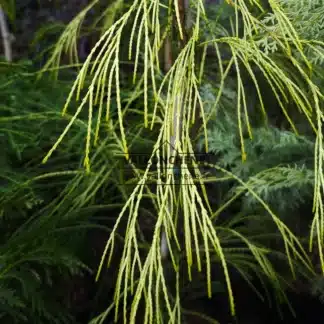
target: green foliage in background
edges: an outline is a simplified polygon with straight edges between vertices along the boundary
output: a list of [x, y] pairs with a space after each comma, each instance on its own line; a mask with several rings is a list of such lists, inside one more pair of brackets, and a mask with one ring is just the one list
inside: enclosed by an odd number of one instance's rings
[[[81, 142], [86, 130], [84, 123], [80, 121], [69, 135], [69, 141], [60, 148], [58, 157], [46, 166], [41, 166], [41, 159], [55, 137], [59, 135], [61, 127], [66, 123], [61, 116], [60, 109], [70, 85], [71, 73], [65, 73], [65, 79], [55, 84], [48, 80], [37, 83], [35, 71], [28, 63], [22, 62], [12, 66], [5, 63], [1, 63], [1, 99], [0, 138], [3, 151], [1, 155], [1, 171], [0, 175], [1, 187], [0, 209], [1, 213], [1, 240], [0, 247], [1, 263], [0, 280], [1, 292], [0, 313], [3, 322], [64, 323], [74, 323], [73, 314], [69, 307], [70, 301], [66, 284], [76, 276], [82, 276], [92, 271], [79, 259], [85, 255], [81, 251], [87, 228], [97, 228], [90, 220], [91, 213], [81, 213], [82, 203], [78, 203], [79, 209], [70, 209], [73, 198], [73, 188], [69, 188], [70, 197], [65, 190], [71, 179], [79, 179], [79, 191], [76, 195], [80, 202], [82, 189], [89, 186], [89, 178], [80, 167]], [[69, 199], [68, 208], [63, 205]], [[85, 197], [90, 199], [91, 195]]]
[[[68, 280], [69, 276], [84, 273], [89, 271], [77, 256], [77, 244], [83, 235], [79, 227], [82, 219], [70, 218], [52, 217], [46, 208], [58, 195], [60, 190], [70, 175], [68, 169], [76, 165], [77, 159], [71, 159], [71, 149], [66, 155], [62, 149], [59, 161], [45, 168], [40, 165], [41, 156], [58, 132], [58, 126], [62, 122], [60, 114], [60, 103], [64, 98], [64, 92], [69, 86], [69, 82], [61, 83], [54, 87], [48, 82], [36, 83], [31, 67], [22, 62], [14, 66], [1, 62], [1, 87], [0, 98], [1, 103], [0, 138], [2, 151], [0, 165], [1, 196], [0, 200], [1, 222], [1, 241], [0, 245], [1, 265], [0, 277], [1, 297], [0, 307], [1, 321], [15, 323], [27, 322], [40, 323], [46, 321], [57, 323], [69, 323], [73, 320], [68, 309], [58, 301], [62, 298], [64, 280]], [[71, 142], [76, 139], [80, 133], [71, 137]]]
[[[305, 52], [310, 61], [315, 64], [323, 64], [323, 49], [322, 45], [324, 20], [323, 19], [324, 10], [322, 2], [317, 0], [304, 1], [300, 0], [295, 1], [293, 0], [280, 0], [278, 2], [282, 7], [287, 17], [294, 27], [300, 38], [308, 42], [313, 46], [305, 48]], [[262, 22], [266, 25], [268, 30], [272, 33], [276, 33], [280, 32], [280, 22], [273, 13], [269, 13], [263, 18]], [[271, 34], [259, 41], [259, 44], [263, 47], [266, 52], [272, 53], [279, 49], [277, 40]]]

